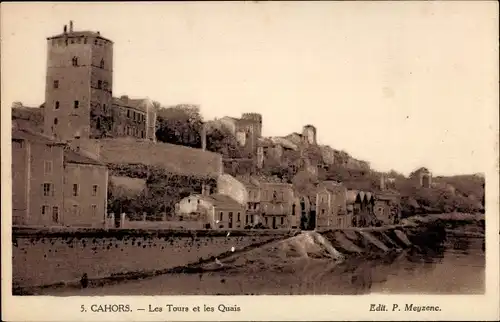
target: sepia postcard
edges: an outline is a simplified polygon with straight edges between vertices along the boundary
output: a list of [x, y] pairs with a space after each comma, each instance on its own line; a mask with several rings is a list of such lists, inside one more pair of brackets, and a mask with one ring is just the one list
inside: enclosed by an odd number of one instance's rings
[[1, 6], [2, 272], [2, 321], [201, 321], [500, 320], [499, 239], [499, 4], [493, 1], [371, 1], [249, 2], [5, 2]]

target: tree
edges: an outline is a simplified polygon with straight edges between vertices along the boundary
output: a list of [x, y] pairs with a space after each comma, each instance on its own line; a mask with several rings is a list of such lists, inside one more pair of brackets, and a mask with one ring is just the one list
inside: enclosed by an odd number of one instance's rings
[[223, 126], [218, 127], [211, 127], [208, 129], [206, 134], [207, 138], [207, 150], [217, 153], [222, 154], [226, 158], [242, 158], [242, 151], [235, 137], [230, 130]]
[[189, 105], [184, 104], [166, 108], [159, 108], [157, 115], [157, 125], [156, 136], [159, 141], [168, 143], [200, 148], [201, 146], [201, 137], [200, 135], [203, 123], [202, 118], [199, 111], [199, 107], [195, 105]]

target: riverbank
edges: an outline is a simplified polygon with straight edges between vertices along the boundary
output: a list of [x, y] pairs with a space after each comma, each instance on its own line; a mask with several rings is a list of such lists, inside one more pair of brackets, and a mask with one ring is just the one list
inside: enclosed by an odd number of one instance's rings
[[[334, 248], [329, 248], [327, 239], [315, 232], [304, 232], [299, 235], [280, 241], [276, 241], [254, 249], [200, 265], [192, 265], [191, 269], [180, 272], [164, 274], [154, 277], [131, 281], [109, 284], [99, 287], [73, 289], [63, 288], [42, 291], [39, 295], [68, 296], [141, 295], [310, 295], [314, 294], [347, 295], [378, 293], [481, 294], [484, 290], [484, 254], [480, 249], [481, 239], [447, 236], [441, 244], [428, 246], [432, 251], [423, 247], [394, 248], [384, 252], [380, 249], [376, 252], [354, 253], [344, 254]], [[408, 238], [415, 241], [410, 233]]]
[[[134, 241], [117, 246], [112, 244], [94, 253], [94, 261], [85, 259], [91, 266], [109, 264], [108, 273], [121, 268], [122, 272], [115, 272], [106, 276], [87, 276], [86, 285], [81, 284], [81, 279], [75, 279], [70, 283], [65, 282], [27, 287], [18, 287], [13, 291], [19, 295], [60, 293], [56, 289], [79, 291], [83, 288], [92, 288], [103, 291], [119, 284], [137, 283], [142, 284], [149, 280], [158, 278], [180, 280], [188, 279], [193, 285], [197, 282], [191, 279], [197, 276], [222, 276], [245, 275], [250, 272], [264, 272], [288, 275], [286, 284], [289, 285], [294, 278], [299, 278], [305, 274], [316, 281], [315, 272], [323, 272], [325, 266], [331, 269], [329, 274], [351, 275], [362, 267], [369, 267], [389, 265], [402, 256], [407, 257], [437, 256], [443, 251], [447, 238], [458, 231], [475, 232], [477, 238], [484, 241], [484, 223], [471, 217], [451, 218], [443, 215], [426, 218], [411, 218], [399, 226], [336, 230], [317, 232], [310, 231], [290, 234], [272, 234], [261, 240], [259, 232], [253, 231], [250, 239], [246, 238], [247, 246], [241, 244], [241, 236], [230, 238], [230, 234], [217, 233], [218, 241], [209, 238], [201, 242], [197, 240], [183, 244], [184, 253], [173, 240], [175, 239], [157, 240], [141, 243], [137, 235]], [[153, 269], [132, 270], [126, 267], [133, 267], [130, 262], [119, 262], [107, 251], [111, 248], [120, 253], [125, 249], [138, 251], [142, 259], [150, 258], [152, 250], [159, 259], [147, 265]], [[219, 293], [203, 293], [200, 285], [179, 293], [181, 294], [214, 294]], [[210, 246], [212, 255], [203, 257], [198, 255], [197, 250], [204, 246]], [[122, 257], [121, 261], [138, 262], [138, 258]], [[357, 274], [356, 280], [363, 281], [362, 274]], [[178, 255], [173, 259], [165, 254], [173, 254]], [[47, 245], [54, 241], [46, 240]], [[150, 294], [146, 289], [145, 294]]]

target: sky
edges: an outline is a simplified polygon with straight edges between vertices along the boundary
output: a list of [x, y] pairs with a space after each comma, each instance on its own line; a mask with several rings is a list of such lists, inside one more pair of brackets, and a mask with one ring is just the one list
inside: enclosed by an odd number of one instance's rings
[[205, 120], [226, 116], [237, 117], [246, 112], [262, 113], [264, 136], [282, 136], [302, 130], [302, 125], [313, 124], [317, 129], [318, 142], [349, 153], [354, 157], [368, 161], [375, 170], [386, 171], [392, 169], [407, 174], [421, 166], [427, 167], [436, 175], [466, 174], [486, 171], [498, 138], [498, 7], [496, 2], [307, 2], [271, 3], [250, 2], [190, 3], [3, 3], [1, 14], [2, 115], [17, 100], [29, 106], [37, 106], [44, 102], [47, 37], [61, 33], [65, 24], [74, 21], [74, 30], [100, 31], [101, 35], [114, 41], [114, 96], [147, 97], [166, 105], [185, 103], [199, 105]]

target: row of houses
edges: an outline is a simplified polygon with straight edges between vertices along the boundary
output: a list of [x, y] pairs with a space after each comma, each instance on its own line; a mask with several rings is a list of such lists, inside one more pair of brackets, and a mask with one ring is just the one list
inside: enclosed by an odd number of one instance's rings
[[[275, 178], [253, 175], [237, 176], [223, 173], [218, 176], [216, 189], [203, 191], [180, 200], [176, 207], [176, 215], [181, 219], [201, 222], [203, 227], [211, 229], [242, 229], [256, 227], [275, 229], [291, 229], [295, 228], [308, 229], [344, 228], [396, 222], [398, 215], [397, 206], [399, 202], [398, 195], [378, 194], [363, 191], [349, 190], [341, 183], [330, 181], [322, 182], [306, 193], [299, 193], [292, 185]], [[99, 227], [104, 225], [107, 209], [108, 167], [101, 162], [70, 145], [24, 128], [17, 128], [14, 121], [12, 133], [13, 225]]]
[[279, 180], [266, 177], [250, 176], [244, 176], [234, 177], [228, 174], [223, 174], [218, 178], [216, 194], [196, 194], [184, 198], [176, 206], [176, 217], [181, 218], [197, 218], [204, 223], [204, 228], [215, 229], [246, 229], [256, 227], [271, 229], [322, 229], [360, 227], [381, 224], [392, 224], [397, 222], [399, 218], [399, 195], [390, 193], [376, 194], [370, 192], [354, 190], [348, 190], [342, 183], [329, 181], [319, 183], [313, 190], [303, 194], [294, 189], [292, 185]]
[[108, 169], [104, 164], [75, 150], [70, 148], [68, 144], [29, 130], [15, 127], [17, 123], [13, 123], [14, 127], [12, 131], [12, 197], [13, 225], [44, 226], [59, 226], [102, 227], [107, 205]]

